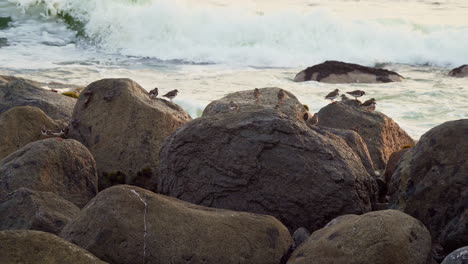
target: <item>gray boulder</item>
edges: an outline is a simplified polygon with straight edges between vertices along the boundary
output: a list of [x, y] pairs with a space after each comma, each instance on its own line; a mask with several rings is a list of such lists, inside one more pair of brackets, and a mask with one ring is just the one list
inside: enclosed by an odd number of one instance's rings
[[468, 262], [468, 246], [462, 248], [460, 248], [451, 253], [443, 260], [442, 264], [467, 264]]

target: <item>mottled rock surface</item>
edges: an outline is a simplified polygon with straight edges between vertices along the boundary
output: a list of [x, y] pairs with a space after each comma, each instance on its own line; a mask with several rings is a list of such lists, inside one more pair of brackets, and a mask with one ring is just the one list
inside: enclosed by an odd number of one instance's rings
[[468, 77], [468, 65], [463, 65], [461, 66], [451, 70], [449, 73], [449, 76], [458, 77]]
[[468, 151], [468, 119], [459, 120], [446, 122], [426, 132], [414, 147], [409, 150], [400, 161], [396, 171], [393, 175], [390, 190], [391, 199], [390, 203], [392, 207], [403, 211], [422, 221], [430, 231], [434, 241], [442, 246], [446, 254], [460, 247], [468, 245]]
[[0, 115], [0, 160], [15, 151], [29, 143], [44, 138], [41, 134], [41, 127], [45, 127], [50, 130], [60, 130], [62, 127], [55, 121], [50, 118], [40, 109], [36, 107], [26, 106], [22, 106], [13, 108]]
[[451, 253], [443, 260], [442, 264], [467, 264], [468, 262], [468, 246], [462, 248], [460, 248]]
[[77, 216], [80, 210], [77, 206], [55, 194], [48, 192], [40, 192], [25, 188], [19, 189], [0, 200], [0, 230], [35, 230], [47, 232], [55, 234], [59, 234], [62, 229], [68, 221]]
[[373, 162], [374, 167], [378, 170], [384, 170], [387, 162], [391, 154], [399, 150], [404, 146], [409, 145], [414, 145], [414, 140], [390, 118], [378, 111], [368, 112], [360, 108], [351, 106], [339, 102], [334, 104], [330, 104], [322, 108], [319, 112], [319, 121], [318, 126], [354, 130], [362, 137], [366, 144]]
[[101, 192], [81, 211], [80, 215], [63, 229], [61, 237], [78, 245], [88, 250], [104, 260], [114, 264], [141, 263], [237, 263], [248, 263], [257, 264], [278, 263], [292, 242], [290, 235], [286, 227], [273, 217], [247, 213], [208, 208], [191, 204], [169, 197], [157, 194], [134, 186], [121, 185], [109, 188]]
[[105, 263], [83, 249], [52, 234], [39, 231], [23, 230], [19, 231], [0, 231], [0, 263], [11, 264], [60, 264], [64, 263], [71, 264], [103, 264]]
[[55, 138], [51, 138], [30, 143], [9, 155], [0, 161], [0, 188], [5, 194], [14, 191], [19, 188], [24, 187], [39, 191], [54, 193], [71, 202], [81, 208], [97, 194], [97, 184], [96, 165], [93, 157], [89, 151], [80, 143], [75, 140], [68, 139], [64, 140], [59, 140]]
[[315, 81], [329, 83], [376, 83], [399, 82], [403, 80], [402, 76], [395, 72], [383, 69], [373, 68], [360, 65], [336, 61], [326, 61], [326, 62], [310, 67], [300, 72], [295, 76], [294, 81], [299, 82], [314, 80]]
[[310, 263], [333, 264], [425, 264], [430, 257], [431, 247], [431, 238], [428, 231], [421, 222], [410, 216], [395, 210], [387, 210], [383, 211], [372, 212], [361, 215], [346, 215], [338, 217], [321, 229], [313, 233], [299, 248], [295, 250], [287, 264], [306, 264]]
[[309, 128], [305, 123], [289, 117], [273, 109], [266, 109], [261, 111], [233, 113], [203, 117], [196, 119], [179, 129], [165, 141], [161, 150], [161, 182], [159, 188], [160, 192], [186, 201], [211, 207], [265, 214], [275, 216], [292, 231], [301, 226], [313, 231], [321, 227], [336, 216], [346, 213], [363, 213], [370, 210], [375, 190], [374, 181], [366, 171], [359, 158], [343, 139], [325, 136]]
[[189, 115], [179, 106], [170, 102], [160, 99], [151, 100], [146, 92], [140, 85], [129, 79], [104, 79], [90, 84], [81, 94], [74, 110], [72, 123], [70, 129], [69, 136], [83, 143], [91, 152], [96, 160], [98, 170], [100, 189], [106, 188], [113, 185], [122, 183], [137, 185], [146, 189], [155, 190], [157, 184], [159, 172], [159, 149], [163, 141], [179, 127], [191, 119]]

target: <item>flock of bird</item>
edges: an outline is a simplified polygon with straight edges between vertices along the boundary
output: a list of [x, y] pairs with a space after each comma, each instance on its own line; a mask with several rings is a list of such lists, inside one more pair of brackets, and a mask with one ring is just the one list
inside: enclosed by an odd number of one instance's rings
[[[360, 107], [364, 108], [364, 110], [369, 111], [375, 111], [376, 107], [376, 99], [372, 98], [359, 105], [361, 106]], [[339, 95], [339, 89], [335, 89], [334, 91], [325, 96], [325, 99], [328, 99], [332, 101], [332, 103], [337, 103], [333, 100], [336, 99]], [[358, 101], [357, 98], [362, 96], [365, 95], [365, 92], [361, 90], [356, 90], [349, 92], [345, 92], [355, 98], [356, 101]], [[341, 100], [344, 101], [351, 100], [344, 94], [341, 95]]]
[[[169, 98], [171, 102], [177, 95], [179, 91], [176, 89], [169, 92], [162, 96]], [[156, 99], [159, 93], [159, 91], [157, 87], [149, 91], [149, 95], [150, 99]]]

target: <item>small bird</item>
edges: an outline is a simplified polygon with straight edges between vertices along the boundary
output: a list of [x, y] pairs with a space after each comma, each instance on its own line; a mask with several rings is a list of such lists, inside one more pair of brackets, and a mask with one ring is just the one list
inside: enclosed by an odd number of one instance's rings
[[376, 108], [376, 100], [373, 98], [372, 98], [359, 105], [362, 107], [367, 111], [374, 111]]
[[69, 129], [68, 126], [67, 126], [63, 128], [59, 131], [55, 131], [47, 130], [43, 125], [41, 128], [41, 134], [44, 136], [55, 136], [61, 138], [67, 135]]
[[345, 101], [350, 100], [345, 94], [342, 94], [341, 97], [341, 101]]
[[150, 99], [156, 99], [158, 95], [158, 89], [157, 87], [149, 91], [149, 95]]
[[357, 98], [362, 96], [365, 95], [365, 92], [361, 90], [353, 90], [355, 91], [347, 92], [347, 93], [354, 97], [355, 97], [356, 101], [357, 99]]
[[229, 110], [232, 111], [238, 111], [239, 109], [239, 105], [235, 103], [232, 101], [230, 101], [229, 106]]
[[319, 121], [318, 118], [318, 113], [314, 113], [314, 114], [311, 118], [307, 120], [307, 123], [310, 125], [317, 125], [318, 121]]
[[165, 97], [169, 98], [172, 103], [172, 99], [173, 99], [177, 96], [178, 90], [176, 89], [174, 90], [173, 90], [169, 92], [162, 96]]
[[286, 94], [283, 89], [280, 89], [280, 90], [277, 95], [278, 99], [278, 104], [282, 104], [284, 99], [285, 99], [286, 95]]
[[335, 89], [332, 93], [331, 91], [326, 97], [325, 95], [325, 99], [329, 99], [334, 103], [335, 103], [334, 100], [336, 98], [339, 96], [339, 89]]
[[261, 94], [260, 90], [257, 88], [256, 87], [253, 94], [254, 96], [254, 98], [257, 104], [259, 101], [259, 97], [260, 99]]

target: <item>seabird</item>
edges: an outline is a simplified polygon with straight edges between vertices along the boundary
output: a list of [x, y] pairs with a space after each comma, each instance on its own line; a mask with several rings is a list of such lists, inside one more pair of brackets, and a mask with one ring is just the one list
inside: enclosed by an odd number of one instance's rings
[[150, 99], [156, 99], [158, 95], [158, 89], [157, 87], [149, 91], [149, 95]]
[[173, 99], [177, 96], [178, 90], [176, 89], [174, 90], [173, 90], [169, 92], [162, 96], [165, 97], [169, 98], [172, 103], [172, 99]]
[[357, 98], [362, 96], [365, 95], [365, 92], [361, 90], [353, 90], [355, 91], [347, 92], [347, 93], [354, 97], [355, 97], [356, 101], [357, 99]]
[[376, 100], [373, 98], [372, 98], [359, 105], [362, 107], [367, 111], [374, 111], [376, 108]]
[[278, 99], [278, 104], [282, 104], [284, 99], [285, 99], [286, 95], [286, 94], [283, 89], [280, 89], [277, 95]]
[[334, 99], [338, 97], [339, 95], [339, 89], [335, 89], [334, 91], [329, 93], [329, 94], [325, 96], [325, 99], [330, 99], [334, 104]]

